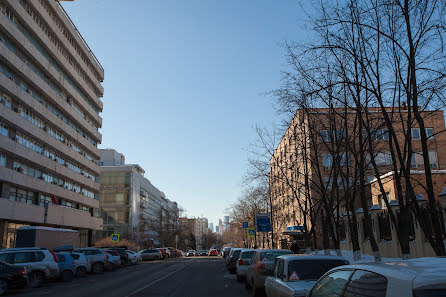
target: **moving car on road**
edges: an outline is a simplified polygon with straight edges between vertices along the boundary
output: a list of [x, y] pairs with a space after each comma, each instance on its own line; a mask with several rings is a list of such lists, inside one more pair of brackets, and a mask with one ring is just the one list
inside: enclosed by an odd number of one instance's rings
[[314, 286], [307, 296], [311, 297], [332, 296], [370, 296], [401, 297], [405, 296], [424, 297], [437, 297], [446, 296], [446, 258], [442, 257], [433, 257], [431, 258], [417, 258], [406, 260], [399, 260], [384, 262], [363, 263], [344, 266], [335, 268], [326, 273]]
[[236, 267], [237, 281], [239, 281], [239, 282], [244, 280], [246, 276], [246, 272], [249, 266], [252, 257], [255, 251], [254, 249], [245, 249], [241, 251], [241, 252], [236, 263]]
[[153, 260], [158, 260], [162, 259], [162, 255], [161, 252], [157, 249], [146, 249], [139, 252], [139, 253], [141, 257], [142, 261]]
[[266, 278], [265, 285], [265, 290], [268, 297], [280, 296], [283, 297], [305, 297], [306, 295], [321, 276], [331, 269], [343, 265], [349, 265], [348, 261], [341, 257], [335, 256], [296, 255], [284, 255], [276, 258], [275, 262], [273, 275]]
[[17, 289], [26, 287], [28, 284], [28, 278], [26, 272], [26, 268], [18, 266], [13, 266], [6, 263], [0, 262], [0, 295], [4, 295], [10, 289]]
[[289, 250], [273, 249], [266, 249], [264, 250], [256, 250], [254, 253], [249, 266], [246, 273], [245, 284], [247, 288], [252, 288], [253, 292], [253, 296], [257, 296], [263, 292], [264, 288], [265, 280], [268, 275], [272, 275], [274, 263], [276, 258], [280, 256], [293, 253]]
[[58, 259], [55, 253], [45, 248], [33, 247], [28, 248], [11, 248], [0, 251], [0, 261], [20, 268], [25, 267], [29, 280], [29, 287], [39, 287], [44, 282], [51, 279], [57, 279], [59, 275]]
[[187, 257], [194, 256], [196, 255], [196, 251], [194, 250], [189, 250], [186, 255]]

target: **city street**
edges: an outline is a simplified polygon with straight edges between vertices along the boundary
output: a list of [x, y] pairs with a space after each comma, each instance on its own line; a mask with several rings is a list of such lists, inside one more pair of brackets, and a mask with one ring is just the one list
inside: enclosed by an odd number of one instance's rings
[[234, 297], [250, 295], [242, 283], [237, 282], [235, 276], [228, 273], [224, 262], [222, 258], [201, 257], [183, 258], [143, 262], [135, 266], [129, 266], [99, 275], [89, 275], [84, 278], [75, 278], [72, 283], [51, 282], [40, 288], [9, 292], [9, 296], [63, 296], [78, 297], [91, 296], [124, 297], [151, 296], [155, 297], [180, 296], [184, 297], [191, 296], [215, 297], [222, 296], [229, 296]]

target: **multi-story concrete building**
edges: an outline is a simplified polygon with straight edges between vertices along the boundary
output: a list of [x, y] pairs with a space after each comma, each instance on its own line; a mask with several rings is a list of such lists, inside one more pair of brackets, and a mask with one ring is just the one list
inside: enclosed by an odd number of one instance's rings
[[101, 113], [103, 105], [100, 99], [104, 91], [101, 83], [104, 78], [104, 70], [66, 13], [56, 0], [1, 0], [0, 5], [0, 195], [0, 244], [2, 248], [14, 247], [16, 228], [25, 225], [41, 225], [75, 229], [79, 231], [82, 247], [91, 244], [93, 230], [102, 230], [102, 220], [96, 216], [99, 205], [99, 168], [96, 163], [99, 158], [98, 143], [102, 142], [99, 130], [102, 124]]
[[214, 224], [213, 223], [209, 223], [209, 228], [211, 232], [214, 232]]
[[[346, 141], [350, 140], [350, 149], [358, 143], [358, 134], [354, 127], [356, 113], [353, 109], [344, 115], [340, 109], [331, 116], [327, 109], [321, 108], [308, 111], [298, 110], [270, 160], [270, 173], [269, 177], [270, 193], [272, 198], [274, 238], [276, 246], [283, 247], [288, 247], [290, 243], [290, 235], [298, 235], [306, 221], [307, 228], [311, 228], [311, 221], [302, 213], [302, 204], [304, 208], [307, 198], [317, 205], [323, 191], [337, 190], [340, 199], [340, 213], [346, 213], [342, 200], [345, 195], [346, 186], [350, 185], [350, 190], [359, 183], [358, 177], [359, 171], [354, 167], [355, 157], [351, 152], [343, 149]], [[435, 175], [433, 180], [438, 184], [435, 189], [438, 194], [446, 181], [443, 174], [437, 174], [446, 168], [446, 151], [440, 148], [446, 146], [446, 133], [440, 133], [445, 130], [444, 115], [442, 111], [426, 111], [422, 112], [428, 137], [429, 165]], [[370, 137], [364, 129], [361, 133], [365, 140], [373, 144], [375, 160], [380, 176], [392, 170], [392, 161], [389, 143], [389, 135], [379, 108], [369, 108], [370, 126]], [[380, 210], [383, 205], [376, 190], [372, 193], [369, 182], [374, 181], [375, 175], [367, 145], [365, 146], [366, 160], [366, 165], [364, 169], [364, 179], [368, 184], [366, 189], [366, 197], [369, 209]], [[420, 129], [417, 124], [413, 123], [411, 133], [413, 150], [411, 167], [424, 175], [425, 166], [421, 152]], [[406, 121], [409, 111], [402, 107], [398, 110], [401, 120], [395, 120], [393, 127], [402, 147], [404, 144], [404, 134], [407, 128], [401, 121]], [[342, 172], [345, 177], [333, 176], [335, 159], [339, 168], [337, 172]], [[359, 197], [355, 202], [354, 211], [362, 208]], [[423, 182], [420, 174], [415, 174], [414, 181]], [[336, 124], [345, 122], [347, 126], [336, 127]], [[389, 187], [394, 184], [386, 181]], [[316, 234], [321, 235], [319, 228]], [[356, 189], [356, 196], [360, 191]], [[344, 131], [346, 127], [349, 132]]]
[[[179, 210], [176, 202], [173, 202], [166, 198], [165, 194], [156, 188], [148, 179], [144, 177], [145, 172], [139, 165], [133, 164], [123, 164], [124, 156], [111, 149], [102, 149], [101, 152], [100, 164], [117, 164], [110, 166], [100, 166], [100, 208], [101, 216], [104, 221], [104, 230], [96, 233], [96, 238], [99, 239], [109, 236], [114, 233], [120, 234], [120, 235], [151, 246], [158, 246], [168, 244], [175, 235], [174, 232], [178, 226]], [[116, 162], [116, 156], [119, 156], [119, 162]]]
[[224, 216], [224, 226], [225, 232], [230, 230], [230, 225], [229, 216]]

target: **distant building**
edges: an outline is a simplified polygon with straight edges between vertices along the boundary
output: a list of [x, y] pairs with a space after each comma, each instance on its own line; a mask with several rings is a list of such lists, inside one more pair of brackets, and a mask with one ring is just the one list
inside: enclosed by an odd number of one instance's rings
[[219, 232], [217, 233], [222, 234], [225, 232], [225, 231], [223, 223], [221, 219], [219, 219]]
[[216, 233], [220, 234], [220, 227], [218, 226], [214, 227], [216, 228]]
[[229, 231], [230, 229], [229, 216], [224, 216], [224, 225], [225, 231]]
[[99, 163], [98, 161], [99, 166], [115, 166], [124, 165], [125, 163], [125, 156], [122, 154], [113, 149], [101, 149], [100, 154], [100, 158]]
[[101, 83], [104, 78], [104, 70], [78, 31], [57, 1], [49, 0], [33, 1], [0, 1], [0, 198], [0, 248], [15, 247], [16, 231], [20, 226], [50, 226], [78, 230], [80, 237], [80, 246], [92, 245], [93, 230], [102, 230], [102, 220], [98, 217], [99, 197], [99, 168], [95, 161], [99, 159], [98, 143], [103, 139], [99, 129], [102, 125], [101, 113], [103, 108], [102, 98], [104, 91]]
[[214, 224], [212, 223], [210, 223], [209, 226], [210, 231], [213, 232], [214, 232]]
[[125, 160], [124, 156], [111, 149], [101, 150], [101, 164], [109, 164], [116, 161], [116, 156], [119, 156], [119, 165], [107, 166], [100, 166], [101, 174], [100, 178], [101, 184], [100, 207], [101, 215], [104, 221], [104, 230], [96, 233], [96, 239], [107, 237], [114, 233], [121, 234], [122, 237], [127, 237], [140, 242], [148, 243], [148, 245], [159, 246], [166, 244], [168, 239], [173, 236], [174, 229], [178, 227], [179, 210], [176, 202], [173, 202], [166, 198], [165, 194], [156, 188], [148, 179], [144, 177], [145, 172], [138, 164], [122, 164], [121, 161]]

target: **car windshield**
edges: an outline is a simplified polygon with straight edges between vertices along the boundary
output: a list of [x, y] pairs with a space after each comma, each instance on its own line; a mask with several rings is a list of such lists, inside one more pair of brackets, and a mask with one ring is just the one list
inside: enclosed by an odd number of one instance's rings
[[260, 258], [262, 262], [269, 261], [274, 261], [276, 257], [287, 254], [291, 254], [293, 252], [285, 250], [283, 251], [275, 251], [261, 252]]
[[349, 264], [347, 261], [343, 260], [295, 260], [288, 263], [288, 281], [309, 280], [317, 280], [329, 270], [338, 266]]

